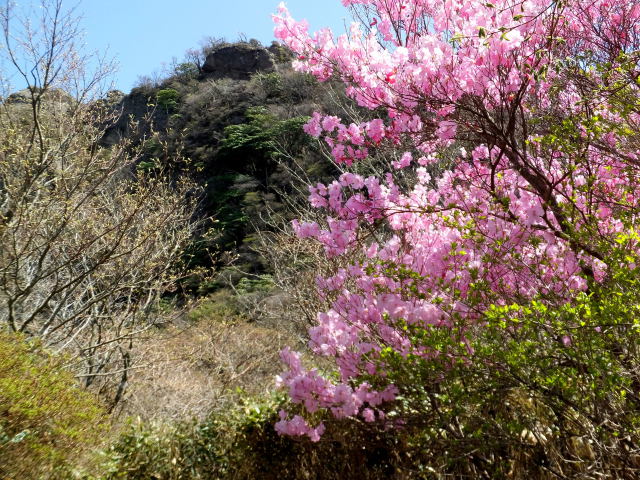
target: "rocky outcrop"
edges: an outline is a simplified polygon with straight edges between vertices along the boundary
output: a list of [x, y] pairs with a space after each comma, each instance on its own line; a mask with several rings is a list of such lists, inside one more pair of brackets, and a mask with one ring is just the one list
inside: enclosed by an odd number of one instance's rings
[[222, 78], [229, 78], [239, 80], [248, 80], [252, 74], [259, 72], [271, 72], [275, 71], [275, 63], [270, 52], [266, 49], [260, 46], [249, 44], [240, 43], [221, 47], [208, 55], [202, 69], [206, 77], [215, 79]]
[[130, 94], [121, 96], [116, 93], [110, 93], [110, 109], [113, 119], [104, 127], [105, 131], [100, 142], [101, 146], [112, 146], [119, 143], [122, 139], [136, 137], [141, 138], [147, 136], [154, 130], [162, 130], [166, 128], [169, 115], [165, 110], [155, 107], [157, 92], [140, 88], [134, 88]]
[[[100, 143], [104, 146], [116, 145], [122, 138], [140, 137], [150, 134], [151, 130], [162, 131], [167, 127], [170, 115], [166, 109], [156, 107], [158, 92], [163, 89], [179, 88], [169, 82], [165, 82], [159, 86], [151, 87], [142, 86], [135, 88], [127, 95], [122, 95], [120, 91], [111, 93], [107, 101], [113, 112], [115, 120], [105, 127], [105, 133]], [[290, 62], [290, 52], [283, 46], [275, 44], [268, 49], [253, 41], [230, 44], [223, 44], [208, 54], [201, 70], [202, 74], [198, 79], [201, 83], [211, 79], [249, 80], [253, 74], [260, 72], [275, 72], [277, 63]], [[230, 124], [241, 123], [244, 119], [244, 111], [248, 107], [240, 102], [233, 110], [237, 110], [237, 115], [230, 113], [226, 120]], [[136, 132], [132, 132], [132, 123], [139, 122]]]
[[7, 97], [6, 102], [8, 104], [31, 104], [31, 95], [28, 89], [24, 89], [17, 92], [13, 93]]
[[[47, 103], [59, 103], [67, 105], [72, 105], [74, 102], [74, 98], [63, 90], [56, 88], [51, 88], [46, 91], [42, 98], [43, 101]], [[4, 102], [7, 104], [31, 104], [32, 100], [32, 92], [28, 89], [24, 89], [9, 95]], [[35, 89], [36, 95], [39, 90]]]

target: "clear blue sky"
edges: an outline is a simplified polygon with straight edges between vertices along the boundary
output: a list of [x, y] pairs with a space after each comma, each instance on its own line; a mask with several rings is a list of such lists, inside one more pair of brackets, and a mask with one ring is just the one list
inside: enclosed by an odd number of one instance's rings
[[[271, 14], [276, 11], [279, 0], [82, 0], [78, 9], [82, 14], [88, 49], [104, 51], [107, 47], [111, 55], [118, 60], [120, 69], [115, 78], [116, 88], [129, 92], [138, 77], [162, 71], [162, 63], [169, 64], [173, 56], [180, 60], [187, 49], [197, 47], [204, 37], [223, 37], [230, 41], [236, 40], [243, 34], [247, 39], [256, 38], [268, 46], [273, 39]], [[339, 0], [290, 0], [286, 3], [295, 19], [307, 19], [313, 30], [329, 25], [335, 32], [343, 32], [348, 13]]]

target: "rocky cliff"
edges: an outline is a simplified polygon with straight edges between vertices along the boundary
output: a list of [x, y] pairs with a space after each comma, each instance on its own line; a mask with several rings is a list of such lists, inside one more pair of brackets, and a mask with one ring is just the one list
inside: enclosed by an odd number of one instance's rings
[[269, 51], [263, 47], [254, 45], [250, 43], [240, 43], [231, 45], [224, 46], [215, 50], [208, 55], [202, 68], [204, 75], [210, 78], [228, 78], [242, 80], [248, 80], [252, 74], [259, 72], [271, 72], [275, 71], [276, 67], [273, 57]]

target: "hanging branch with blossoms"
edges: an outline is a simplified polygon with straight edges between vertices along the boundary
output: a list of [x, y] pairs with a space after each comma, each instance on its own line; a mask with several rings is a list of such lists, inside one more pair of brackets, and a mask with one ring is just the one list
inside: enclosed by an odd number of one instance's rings
[[[313, 420], [328, 411], [336, 418], [358, 417], [367, 422], [386, 419], [386, 407], [402, 390], [387, 379], [389, 351], [402, 357], [446, 363], [461, 355], [474, 353], [468, 341], [483, 324], [483, 313], [493, 306], [537, 300], [552, 306], [565, 304], [594, 284], [607, 281], [611, 249], [620, 245], [617, 239], [636, 228], [640, 185], [639, 87], [640, 3], [636, 0], [496, 1], [461, 0], [341, 0], [360, 21], [352, 24], [347, 34], [336, 37], [328, 28], [311, 35], [305, 23], [293, 20], [283, 3], [274, 17], [276, 37], [298, 54], [293, 66], [323, 81], [336, 77], [344, 82], [347, 94], [364, 108], [385, 114], [366, 122], [346, 124], [336, 117], [315, 113], [304, 130], [327, 143], [336, 161], [347, 166], [366, 160], [373, 150], [411, 144], [392, 165], [395, 170], [376, 178], [346, 173], [331, 184], [310, 187], [311, 206], [326, 211], [326, 224], [294, 222], [297, 235], [322, 242], [328, 256], [339, 258], [358, 250], [360, 260], [344, 265], [334, 277], [318, 279], [320, 294], [335, 296], [331, 309], [318, 315], [318, 324], [310, 330], [310, 347], [316, 354], [334, 359], [338, 374], [329, 377], [303, 367], [299, 354], [286, 349], [281, 356], [288, 369], [278, 380], [306, 413], [293, 416], [284, 411], [276, 428], [280, 433], [320, 439], [325, 427]], [[428, 336], [449, 336], [452, 348], [439, 348], [415, 340], [418, 329]], [[408, 189], [396, 184], [395, 173], [407, 170], [415, 172], [415, 183]], [[624, 246], [635, 256], [635, 243]]]

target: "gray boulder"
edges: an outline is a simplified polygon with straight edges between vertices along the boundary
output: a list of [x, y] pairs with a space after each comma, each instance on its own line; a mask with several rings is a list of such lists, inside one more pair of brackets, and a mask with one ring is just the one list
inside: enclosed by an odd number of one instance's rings
[[[67, 105], [72, 105], [74, 101], [73, 97], [61, 89], [55, 88], [50, 88], [43, 97], [43, 102], [61, 103]], [[31, 93], [28, 89], [24, 89], [9, 95], [5, 100], [7, 104], [31, 104], [31, 100], [32, 98]]]
[[210, 78], [229, 78], [239, 80], [245, 80], [249, 79], [251, 75], [257, 72], [271, 72], [275, 71], [275, 63], [269, 51], [262, 47], [249, 44], [235, 44], [221, 47], [215, 50], [207, 56], [202, 69], [204, 74]]

